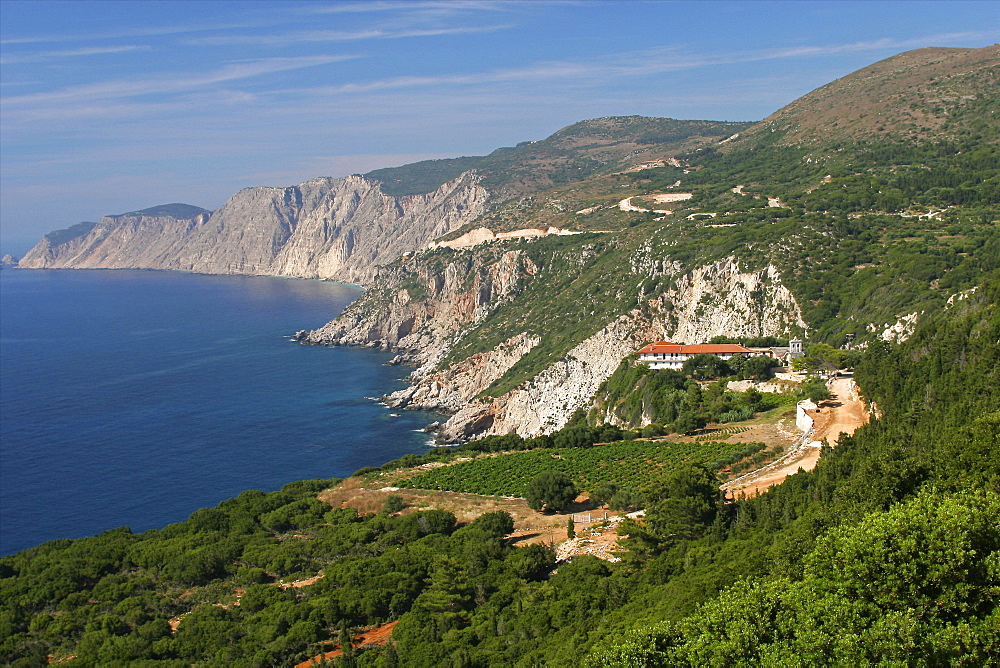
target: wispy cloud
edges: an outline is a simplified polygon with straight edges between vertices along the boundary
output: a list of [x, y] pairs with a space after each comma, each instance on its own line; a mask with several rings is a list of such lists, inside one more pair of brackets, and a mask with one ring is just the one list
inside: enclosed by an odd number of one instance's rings
[[15, 64], [44, 62], [70, 58], [99, 55], [115, 54], [138, 51], [147, 51], [152, 48], [147, 45], [122, 45], [120, 46], [97, 47], [27, 53], [0, 56], [0, 64], [6, 65]]
[[301, 8], [304, 12], [312, 14], [372, 13], [408, 11], [444, 10], [448, 12], [471, 11], [494, 11], [509, 10], [514, 4], [526, 4], [517, 2], [489, 0], [459, 2], [454, 0], [414, 1], [405, 3], [384, 1], [360, 2], [325, 3]]
[[352, 31], [321, 30], [288, 32], [281, 34], [239, 35], [224, 35], [195, 38], [183, 41], [189, 45], [242, 45], [281, 46], [311, 42], [339, 42], [375, 39], [394, 39], [494, 32], [510, 28], [510, 24], [490, 26], [393, 30], [367, 29]]
[[[822, 57], [834, 53], [893, 51], [914, 47], [947, 44], [991, 37], [987, 31], [932, 35], [905, 40], [885, 39], [838, 44], [808, 45], [724, 52], [686, 53], [680, 46], [662, 47], [576, 60], [539, 62], [523, 67], [454, 74], [391, 77], [297, 90], [325, 95], [345, 95], [404, 89], [471, 86], [511, 82], [552, 82], [562, 85], [607, 82], [623, 77], [642, 77], [707, 67], [809, 57]], [[280, 94], [296, 92], [288, 89]]]
[[5, 105], [10, 109], [49, 104], [94, 104], [122, 98], [131, 98], [152, 94], [173, 94], [234, 81], [250, 79], [261, 75], [329, 64], [358, 57], [351, 55], [319, 55], [298, 57], [282, 57], [233, 62], [206, 73], [165, 75], [143, 79], [122, 79], [67, 87], [54, 91], [5, 98]]
[[79, 42], [164, 36], [202, 32], [260, 28], [274, 23], [271, 21], [240, 21], [222, 24], [218, 23], [165, 25], [161, 26], [137, 27], [115, 31], [26, 35], [18, 37], [0, 39], [0, 46], [14, 45]]

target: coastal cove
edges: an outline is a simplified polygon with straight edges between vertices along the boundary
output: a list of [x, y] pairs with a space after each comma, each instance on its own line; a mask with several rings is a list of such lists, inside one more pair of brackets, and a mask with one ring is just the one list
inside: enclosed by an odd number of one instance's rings
[[428, 450], [427, 435], [418, 431], [436, 416], [414, 411], [392, 412], [372, 398], [403, 387], [404, 368], [384, 365], [392, 355], [372, 349], [300, 346], [289, 339], [297, 329], [321, 326], [361, 294], [358, 287], [331, 282], [125, 270], [4, 270], [0, 276], [3, 309], [0, 321], [0, 366], [3, 378], [0, 435], [0, 554], [10, 554], [51, 539], [82, 537], [123, 525], [137, 532], [183, 520], [194, 511], [252, 489], [272, 491], [293, 480], [347, 476], [357, 468]]

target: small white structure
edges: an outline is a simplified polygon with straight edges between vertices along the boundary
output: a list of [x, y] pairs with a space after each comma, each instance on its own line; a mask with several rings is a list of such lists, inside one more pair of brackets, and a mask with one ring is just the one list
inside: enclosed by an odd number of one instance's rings
[[795, 338], [789, 341], [789, 351], [788, 355], [789, 359], [798, 359], [804, 357], [803, 346], [803, 340]]
[[672, 369], [679, 370], [687, 360], [695, 355], [705, 353], [714, 355], [724, 360], [730, 359], [733, 355], [742, 354], [749, 356], [759, 355], [760, 353], [738, 344], [700, 344], [690, 345], [676, 344], [662, 341], [645, 346], [639, 352], [639, 361], [646, 364], [653, 369]]

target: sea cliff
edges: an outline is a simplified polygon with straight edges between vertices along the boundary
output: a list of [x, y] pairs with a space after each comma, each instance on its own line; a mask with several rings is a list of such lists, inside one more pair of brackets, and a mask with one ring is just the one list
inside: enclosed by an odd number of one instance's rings
[[[530, 292], [532, 281], [547, 280], [546, 273], [520, 245], [490, 244], [481, 248], [407, 258], [383, 272], [365, 296], [347, 308], [343, 314], [320, 329], [297, 333], [300, 342], [323, 345], [366, 345], [398, 351], [397, 362], [414, 365], [409, 387], [384, 397], [392, 407], [442, 411], [450, 416], [437, 430], [438, 439], [449, 443], [492, 434], [515, 433], [530, 437], [560, 429], [576, 409], [588, 406], [598, 387], [626, 357], [648, 342], [661, 338], [699, 342], [719, 334], [743, 336], [777, 335], [805, 326], [797, 303], [773, 266], [744, 272], [733, 257], [688, 270], [674, 263], [662, 268], [673, 287], [654, 295], [624, 294], [619, 311], [593, 318], [588, 333], [568, 351], [543, 364], [511, 390], [497, 391], [497, 384], [548, 342], [531, 321], [503, 341], [466, 355], [454, 353], [488, 317], [502, 317], [499, 309]], [[636, 267], [637, 271], [650, 272], [650, 267]]]
[[241, 190], [214, 212], [203, 211], [187, 217], [138, 212], [106, 217], [96, 224], [79, 225], [57, 234], [46, 235], [20, 262], [21, 268], [129, 268], [181, 270], [212, 274], [245, 274], [327, 279], [363, 284], [370, 282], [380, 266], [466, 224], [484, 213], [487, 194], [474, 173], [467, 173], [424, 195], [387, 196], [380, 191], [379, 182], [360, 176], [312, 179], [297, 186], [284, 188], [258, 187]]

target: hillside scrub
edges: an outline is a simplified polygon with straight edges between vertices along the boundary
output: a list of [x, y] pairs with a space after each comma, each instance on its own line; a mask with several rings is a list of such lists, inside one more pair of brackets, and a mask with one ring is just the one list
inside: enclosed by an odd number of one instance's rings
[[[727, 423], [749, 419], [756, 413], [769, 410], [789, 401], [785, 396], [759, 392], [753, 389], [743, 392], [727, 392], [725, 381], [714, 382], [703, 388], [687, 374], [696, 371], [699, 355], [691, 359], [692, 366], [681, 371], [665, 369], [650, 369], [646, 364], [636, 363], [633, 355], [624, 361], [610, 378], [601, 385], [588, 416], [588, 422], [608, 421], [633, 429], [649, 424], [661, 425], [663, 432], [691, 433], [711, 422]], [[727, 363], [713, 356], [705, 355], [713, 358], [715, 373], [727, 373], [731, 371]], [[735, 361], [742, 366], [745, 360], [740, 358]]]
[[[49, 653], [85, 666], [154, 660], [178, 665], [289, 664], [319, 654], [344, 626], [353, 629], [398, 620], [391, 646], [356, 649], [356, 664], [375, 667], [391, 656], [401, 665], [576, 665], [590, 652], [593, 665], [647, 665], [737, 662], [812, 665], [885, 660], [981, 665], [997, 652], [997, 557], [1000, 547], [995, 518], [1000, 509], [1000, 417], [995, 410], [1000, 382], [1000, 282], [1000, 278], [919, 323], [909, 342], [868, 346], [856, 370], [864, 394], [877, 402], [884, 415], [825, 453], [814, 471], [796, 475], [759, 497], [723, 503], [710, 470], [683, 459], [651, 466], [649, 442], [527, 451], [555, 463], [604, 449], [636, 448], [636, 467], [649, 475], [640, 489], [620, 489], [613, 495], [648, 508], [649, 521], [626, 525], [628, 551], [619, 565], [580, 556], [554, 570], [554, 553], [544, 545], [513, 547], [504, 537], [512, 525], [508, 515], [492, 513], [459, 528], [452, 514], [434, 510], [366, 515], [317, 503], [314, 497], [333, 480], [303, 481], [273, 493], [251, 492], [193, 514], [188, 521], [135, 535], [125, 527], [84, 539], [55, 541], [0, 559], [0, 657], [10, 665], [39, 665]], [[310, 586], [282, 588], [277, 583], [321, 574]], [[609, 490], [608, 481], [582, 482], [582, 487]], [[504, 459], [484, 456], [466, 464]]]
[[[541, 341], [483, 394], [489, 398], [522, 385], [622, 313], [666, 331], [677, 325], [672, 291], [693, 271], [724, 259], [742, 272], [774, 266], [802, 312], [819, 367], [852, 335], [861, 352], [853, 362], [857, 384], [881, 415], [823, 452], [818, 465], [753, 498], [722, 499], [714, 471], [761, 456], [759, 444], [641, 442], [633, 425], [689, 431], [705, 420], [757, 409], [770, 399], [624, 364], [600, 390], [597, 413], [582, 411], [560, 432], [528, 439], [510, 433], [361, 470], [357, 475], [407, 486], [474, 489], [482, 494], [523, 495], [533, 478], [558, 472], [617, 509], [646, 509], [646, 519], [622, 523], [620, 563], [583, 555], [558, 565], [551, 545], [514, 545], [511, 515], [490, 512], [463, 526], [445, 510], [406, 508], [367, 515], [316, 500], [335, 480], [300, 481], [275, 492], [249, 491], [165, 528], [134, 534], [126, 526], [79, 540], [57, 540], [0, 559], [0, 664], [29, 667], [73, 658], [72, 665], [292, 665], [321, 653], [353, 630], [398, 621], [390, 645], [357, 649], [349, 660], [358, 666], [659, 665], [989, 665], [1000, 652], [1000, 278], [1000, 252], [995, 67], [992, 50], [920, 50], [875, 64], [795, 103], [729, 144], [678, 152], [678, 164], [612, 174], [619, 198], [668, 192], [679, 178], [693, 197], [667, 216], [602, 207], [597, 223], [609, 233], [481, 245], [463, 252], [438, 249], [392, 264], [355, 309], [391, 309], [402, 284], [413, 301], [433, 302], [433, 284], [448, 268], [484, 269], [517, 244], [538, 270], [516, 276], [510, 293], [485, 305], [450, 342], [446, 366], [527, 331]], [[639, 146], [711, 129], [630, 118], [596, 119], [545, 141], [497, 151], [482, 179], [511, 193], [505, 213], [577, 171], [604, 178], [622, 166], [598, 155], [610, 145], [628, 155]], [[410, 193], [449, 176], [462, 162], [446, 162], [384, 175], [383, 187]], [[913, 313], [910, 338], [886, 342], [880, 331]], [[593, 150], [567, 151], [580, 137], [597, 137]], [[822, 104], [839, 89], [848, 113]], [[837, 114], [859, 122], [826, 132]], [[764, 289], [748, 297], [757, 310], [766, 306]], [[791, 317], [779, 338], [797, 334]], [[399, 468], [449, 463], [403, 474]], [[960, 71], [960, 58], [982, 59]]]

